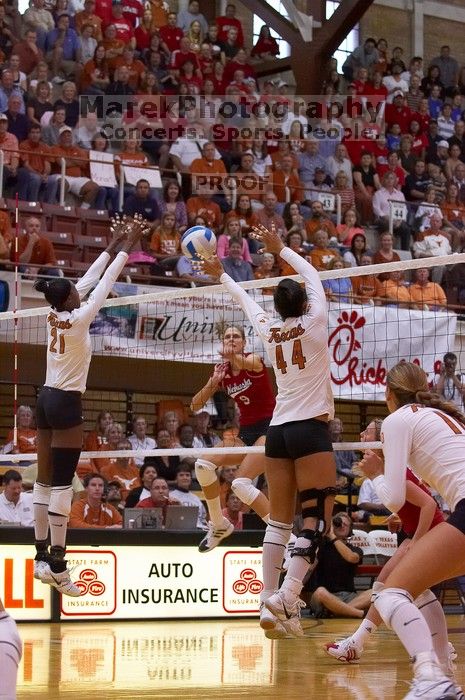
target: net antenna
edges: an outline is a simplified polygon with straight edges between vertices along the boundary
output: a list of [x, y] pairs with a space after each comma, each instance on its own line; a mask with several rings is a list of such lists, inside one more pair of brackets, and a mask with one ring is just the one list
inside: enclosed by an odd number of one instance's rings
[[14, 274], [14, 313], [15, 311], [14, 324], [13, 351], [14, 358], [13, 375], [13, 446], [16, 450], [18, 443], [18, 427], [17, 423], [18, 401], [18, 329], [19, 319], [16, 315], [19, 303], [19, 212], [19, 196], [17, 191], [15, 201], [15, 227], [14, 250], [15, 271]]

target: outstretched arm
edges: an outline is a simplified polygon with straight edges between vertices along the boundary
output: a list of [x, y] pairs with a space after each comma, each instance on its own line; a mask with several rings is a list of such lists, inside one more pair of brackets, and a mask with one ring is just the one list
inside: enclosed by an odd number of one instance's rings
[[225, 375], [227, 366], [224, 362], [219, 364], [215, 365], [214, 372], [202, 389], [193, 397], [190, 406], [191, 411], [195, 412], [201, 409], [220, 387]]

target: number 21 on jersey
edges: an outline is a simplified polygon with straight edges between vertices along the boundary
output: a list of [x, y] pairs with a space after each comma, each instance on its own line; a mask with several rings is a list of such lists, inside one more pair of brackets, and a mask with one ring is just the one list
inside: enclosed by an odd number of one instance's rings
[[51, 342], [49, 347], [49, 351], [53, 353], [57, 353], [62, 354], [65, 352], [65, 338], [63, 333], [59, 333], [56, 327], [51, 327]]
[[[305, 368], [307, 360], [303, 353], [301, 341], [300, 339], [295, 339], [292, 345], [291, 365], [297, 365], [301, 369]], [[276, 368], [280, 370], [282, 374], [286, 374], [287, 370], [288, 364], [284, 356], [283, 345], [280, 344], [276, 346]]]

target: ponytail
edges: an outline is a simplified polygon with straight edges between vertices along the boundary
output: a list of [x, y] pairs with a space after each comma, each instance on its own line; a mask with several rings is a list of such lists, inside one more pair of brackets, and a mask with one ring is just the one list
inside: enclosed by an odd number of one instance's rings
[[456, 420], [465, 427], [465, 416], [457, 407], [453, 402], [447, 401], [441, 398], [440, 395], [429, 391], [420, 391], [416, 393], [415, 400], [418, 403], [424, 406], [433, 408], [439, 410], [447, 414]]
[[68, 279], [62, 278], [56, 278], [49, 280], [42, 278], [38, 278], [34, 284], [34, 289], [44, 294], [46, 300], [54, 309], [59, 310], [63, 305], [71, 292], [72, 284]]

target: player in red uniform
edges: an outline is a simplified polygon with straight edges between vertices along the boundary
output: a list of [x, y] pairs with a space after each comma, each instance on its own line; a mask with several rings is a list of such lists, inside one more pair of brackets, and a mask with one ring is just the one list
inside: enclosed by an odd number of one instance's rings
[[[427, 488], [421, 483], [411, 470], [407, 468], [406, 501], [397, 514], [402, 523], [402, 529], [408, 537], [402, 543], [393, 557], [387, 561], [373, 586], [374, 593], [382, 590], [385, 581], [390, 573], [410, 548], [428, 531], [445, 520], [442, 514]], [[363, 652], [364, 644], [369, 637], [378, 627], [382, 623], [382, 619], [372, 604], [370, 609], [356, 631], [348, 637], [325, 645], [326, 652], [331, 656], [342, 662], [355, 662], [359, 660]], [[380, 440], [382, 420], [376, 419], [370, 423], [361, 434], [361, 441], [368, 442]], [[434, 615], [434, 606], [426, 604], [421, 610], [426, 617], [430, 612]], [[428, 590], [423, 595], [433, 596], [432, 592]], [[378, 454], [382, 455], [382, 450]]]
[[[212, 375], [206, 384], [193, 398], [191, 404], [191, 411], [199, 411], [217, 390], [222, 389], [235, 401], [240, 413], [240, 428], [238, 445], [264, 445], [266, 432], [276, 403], [267, 370], [260, 356], [254, 353], [245, 353], [246, 341], [244, 331], [236, 326], [231, 326], [224, 332], [222, 355], [224, 362], [216, 365]], [[236, 464], [240, 456], [235, 455], [221, 456], [205, 456], [196, 461], [196, 475], [207, 500], [211, 520], [208, 533], [199, 545], [199, 550], [203, 552], [210, 551], [223, 539], [232, 533], [234, 526], [222, 515], [219, 493], [219, 484], [215, 471], [217, 467]], [[264, 471], [264, 461], [262, 455], [249, 454], [242, 460], [237, 476], [231, 485], [234, 492], [242, 502], [250, 506], [267, 522], [269, 513], [269, 501], [251, 482]]]

